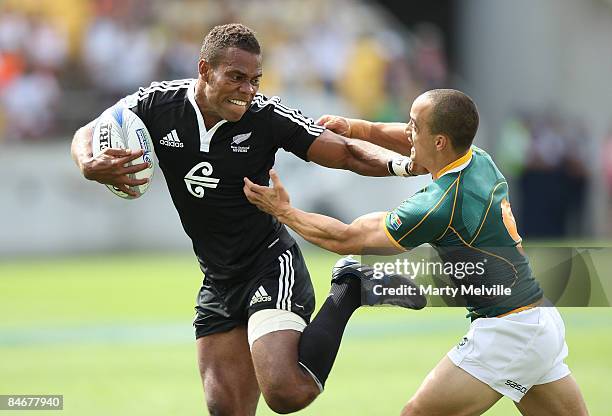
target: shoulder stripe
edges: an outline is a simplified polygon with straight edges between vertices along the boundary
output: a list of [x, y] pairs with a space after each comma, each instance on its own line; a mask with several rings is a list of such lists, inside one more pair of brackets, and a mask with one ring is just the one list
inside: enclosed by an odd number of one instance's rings
[[443, 201], [446, 197], [449, 192], [453, 187], [459, 179], [459, 175], [451, 184], [444, 193], [440, 199], [425, 215], [417, 224], [399, 239], [397, 241], [398, 243], [407, 236], [413, 231], [421, 225], [425, 220]]
[[267, 99], [264, 99], [264, 96], [260, 94], [256, 94], [255, 98], [253, 99], [253, 103], [257, 104], [260, 107], [264, 107], [269, 104], [273, 104], [279, 102], [280, 98], [277, 96], [273, 96]]
[[483, 227], [488, 215], [490, 209], [492, 205], [493, 199], [495, 195], [495, 193], [498, 187], [504, 184], [508, 185], [506, 184], [508, 183], [504, 181], [499, 183], [494, 187], [492, 192], [491, 193], [490, 201], [484, 216], [480, 225], [476, 233], [472, 239], [469, 243], [469, 245], [472, 245], [477, 238]]
[[160, 92], [164, 92], [177, 91], [181, 89], [184, 89], [189, 87], [189, 83], [184, 85], [169, 87], [161, 87], [148, 88], [144, 90], [140, 90], [137, 94], [138, 94], [138, 100], [140, 101], [146, 98], [151, 94], [158, 91]]
[[183, 80], [161, 81], [154, 81], [147, 87], [140, 88], [145, 90], [150, 88], [163, 87], [169, 87], [187, 84], [189, 84], [194, 80], [192, 79], [181, 79]]
[[193, 81], [193, 79], [186, 79], [184, 80], [166, 81], [156, 82], [152, 82], [149, 87], [143, 87], [139, 88], [138, 92], [133, 95], [137, 95], [138, 101], [140, 101], [148, 97], [152, 93], [157, 91], [162, 92], [176, 91], [185, 88], [189, 87]]
[[282, 116], [291, 120], [305, 129], [309, 134], [317, 137], [322, 134], [325, 129], [319, 126], [313, 125], [296, 118], [292, 115], [284, 113], [281, 109], [275, 107], [274, 112]]
[[324, 127], [316, 125], [313, 120], [301, 114], [298, 110], [290, 108], [280, 103], [280, 98], [276, 96], [266, 99], [258, 93], [252, 101], [261, 108], [271, 105], [274, 107], [274, 112], [293, 121], [297, 124], [305, 128], [308, 133], [315, 136], [322, 134], [325, 129]]

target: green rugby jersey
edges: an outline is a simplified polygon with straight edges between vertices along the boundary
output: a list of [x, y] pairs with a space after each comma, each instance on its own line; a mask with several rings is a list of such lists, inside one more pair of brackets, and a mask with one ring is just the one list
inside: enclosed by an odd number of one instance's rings
[[[445, 167], [436, 175], [438, 179], [402, 203], [399, 207], [387, 213], [383, 226], [390, 240], [397, 246], [404, 249], [414, 248], [424, 243], [431, 243], [445, 265], [457, 266], [452, 270], [459, 270], [459, 266], [465, 268], [465, 263], [480, 264], [480, 268], [471, 266], [469, 274], [462, 273], [449, 276], [462, 294], [471, 318], [497, 316], [538, 301], [542, 298], [542, 290], [533, 276], [529, 263], [520, 246], [521, 241], [510, 207], [507, 182], [489, 155], [473, 145], [466, 155]], [[510, 288], [510, 294], [500, 293], [499, 287]]]

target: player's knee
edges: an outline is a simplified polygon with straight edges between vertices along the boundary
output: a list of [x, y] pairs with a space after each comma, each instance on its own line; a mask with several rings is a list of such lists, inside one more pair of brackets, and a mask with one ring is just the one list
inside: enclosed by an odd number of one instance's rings
[[295, 412], [305, 408], [307, 406], [316, 398], [319, 393], [320, 392], [316, 389], [308, 387], [298, 388], [294, 388], [289, 385], [280, 385], [278, 384], [262, 390], [262, 393], [267, 404], [274, 412], [281, 414], [286, 414]]
[[227, 416], [235, 414], [238, 414], [238, 409], [235, 408], [234, 404], [228, 402], [220, 401], [213, 399], [207, 399], [206, 403], [208, 412], [210, 416]]
[[208, 387], [205, 391], [206, 405], [210, 416], [252, 415], [255, 415], [255, 412], [257, 404], [257, 397], [252, 398], [247, 395], [244, 397], [240, 397], [235, 390], [230, 387], [218, 386], [206, 386]]

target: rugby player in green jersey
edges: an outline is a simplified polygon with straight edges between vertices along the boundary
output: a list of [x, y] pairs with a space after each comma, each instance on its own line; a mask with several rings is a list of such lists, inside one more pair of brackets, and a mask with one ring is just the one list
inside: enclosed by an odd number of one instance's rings
[[[457, 90], [430, 90], [417, 98], [412, 105], [409, 123], [374, 123], [335, 116], [323, 116], [319, 122], [327, 128], [343, 135], [368, 141], [411, 156], [413, 170], [432, 174], [433, 182], [391, 211], [367, 214], [348, 224], [326, 216], [302, 211], [291, 206], [289, 196], [275, 172], [271, 171], [272, 187], [259, 186], [245, 178], [245, 193], [251, 202], [279, 219], [307, 240], [323, 248], [341, 254], [398, 254], [425, 243], [431, 244], [443, 260], [456, 261], [481, 257], [492, 261], [477, 282], [490, 286], [497, 284], [511, 288], [510, 295], [488, 296], [466, 295], [465, 300], [472, 322], [466, 335], [433, 369], [402, 411], [402, 415], [481, 415], [503, 396], [510, 397], [523, 415], [580, 416], [588, 414], [582, 395], [564, 360], [568, 354], [563, 321], [555, 307], [543, 303], [542, 290], [532, 275], [528, 260], [521, 250], [521, 241], [510, 206], [507, 182], [488, 154], [472, 144], [479, 122], [477, 108], [468, 96]], [[470, 279], [452, 279], [458, 287], [474, 284]]]

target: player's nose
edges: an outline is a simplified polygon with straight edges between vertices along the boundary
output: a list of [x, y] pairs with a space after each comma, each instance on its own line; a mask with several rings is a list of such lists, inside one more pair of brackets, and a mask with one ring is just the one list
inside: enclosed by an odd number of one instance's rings
[[255, 94], [256, 90], [256, 87], [249, 82], [247, 81], [245, 82], [243, 82], [240, 84], [239, 91], [242, 93], [251, 95]]

